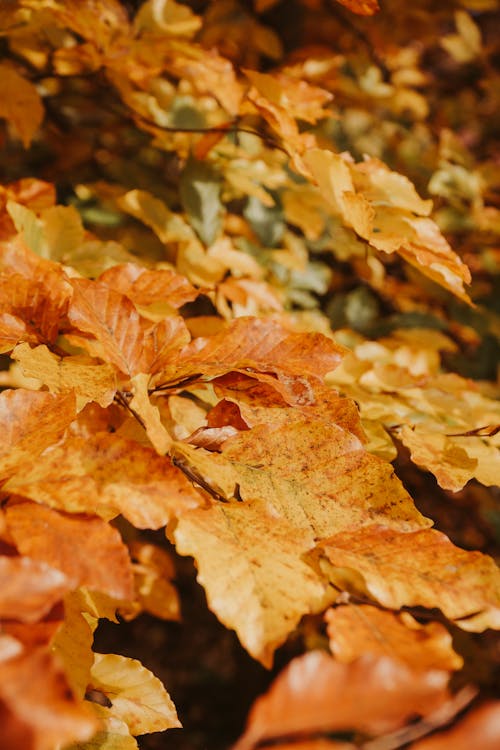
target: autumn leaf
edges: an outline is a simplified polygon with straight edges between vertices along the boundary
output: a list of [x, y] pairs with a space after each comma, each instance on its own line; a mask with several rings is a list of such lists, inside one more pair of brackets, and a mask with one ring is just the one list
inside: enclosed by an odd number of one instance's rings
[[112, 701], [111, 714], [126, 723], [132, 736], [181, 726], [171, 699], [159, 679], [136, 660], [113, 654], [96, 654], [91, 673], [91, 687], [104, 693]]
[[105, 284], [111, 289], [127, 296], [138, 306], [148, 307], [154, 303], [164, 301], [174, 308], [178, 308], [185, 304], [194, 300], [198, 295], [198, 291], [189, 283], [185, 277], [170, 270], [162, 269], [149, 270], [131, 263], [116, 265], [102, 273], [98, 280]]
[[54, 396], [45, 392], [35, 392], [22, 390], [6, 390], [0, 394], [0, 422], [4, 443], [0, 455], [0, 479], [5, 479], [15, 472], [33, 464], [34, 458], [60, 439], [75, 416], [75, 397], [73, 391], [61, 396]]
[[43, 119], [44, 111], [40, 96], [35, 86], [26, 78], [18, 73], [14, 68], [2, 62], [0, 66], [1, 94], [0, 101], [0, 117], [7, 120], [23, 143], [24, 148], [28, 148]]
[[116, 292], [101, 282], [94, 282], [83, 279], [73, 280], [74, 293], [68, 312], [68, 318], [76, 329], [93, 337], [87, 338], [73, 336], [73, 340], [86, 347], [89, 353], [115, 365], [122, 372], [129, 375], [152, 372], [161, 368], [190, 338], [183, 320], [179, 317], [170, 317], [153, 326], [140, 315], [129, 298]]
[[65, 744], [75, 741], [85, 741], [97, 730], [97, 722], [90, 708], [75, 699], [70, 692], [64, 676], [51, 654], [41, 647], [32, 651], [4, 661], [0, 662], [0, 702], [2, 717], [2, 750], [18, 750], [21, 746], [27, 750], [52, 750], [59, 743]]
[[500, 735], [499, 725], [500, 709], [500, 702], [489, 701], [470, 711], [452, 728], [435, 734], [412, 745], [413, 750], [446, 750], [451, 747], [455, 750], [467, 750], [474, 744], [480, 743], [481, 750], [495, 750], [498, 746]]
[[61, 571], [52, 567], [46, 563], [33, 560], [28, 557], [12, 556], [0, 556], [0, 619], [17, 619], [23, 622], [33, 623], [43, 618], [52, 608], [72, 587], [72, 581]]
[[296, 735], [300, 737], [305, 734], [332, 733], [339, 730], [355, 730], [374, 735], [392, 731], [405, 724], [408, 719], [416, 714], [422, 716], [445, 703], [449, 696], [446, 687], [448, 676], [446, 671], [414, 672], [405, 665], [388, 657], [364, 656], [348, 665], [337, 662], [324, 652], [312, 651], [295, 659], [279, 674], [267, 693], [257, 699], [249, 714], [245, 733], [233, 747], [237, 750], [245, 750], [259, 746], [265, 742]]
[[346, 7], [351, 11], [359, 15], [370, 16], [379, 11], [380, 9], [377, 0], [336, 0], [341, 4]]
[[103, 592], [116, 599], [132, 599], [134, 594], [132, 569], [127, 550], [117, 530], [98, 518], [69, 516], [35, 503], [21, 503], [7, 506], [6, 515], [7, 527], [20, 553], [35, 560], [41, 561], [63, 572], [73, 584], [73, 587], [83, 586]]
[[167, 457], [160, 457], [152, 450], [132, 441], [107, 433], [98, 433], [90, 438], [71, 437], [44, 453], [32, 470], [14, 476], [6, 485], [8, 490], [56, 509], [71, 513], [86, 513], [99, 515], [107, 521], [120, 513], [139, 528], [159, 528], [167, 523], [170, 518], [200, 504], [201, 497], [182, 473]]
[[209, 606], [225, 626], [235, 629], [242, 644], [252, 656], [270, 668], [274, 651], [295, 627], [302, 615], [317, 610], [320, 606], [326, 589], [316, 572], [301, 559], [309, 547], [308, 535], [267, 509], [264, 502], [255, 501], [250, 503], [212, 503], [209, 508], [190, 512], [181, 517], [174, 533], [176, 548], [180, 554], [194, 556], [198, 569], [198, 581], [205, 588]]
[[12, 359], [20, 363], [24, 377], [35, 378], [48, 387], [50, 392], [56, 394], [73, 390], [76, 394], [78, 406], [81, 407], [90, 401], [95, 401], [105, 408], [112, 403], [117, 387], [115, 369], [110, 364], [95, 364], [88, 358], [77, 356], [59, 357], [53, 353], [44, 345], [32, 348], [25, 342], [15, 347], [11, 355]]
[[171, 365], [163, 370], [162, 379], [165, 383], [178, 381], [192, 376], [211, 378], [236, 370], [245, 374], [252, 373], [252, 377], [271, 384], [291, 403], [314, 401], [310, 382], [319, 384], [326, 373], [335, 368], [340, 362], [344, 349], [320, 334], [305, 335], [290, 332], [271, 320], [262, 320], [250, 318], [239, 318], [231, 323], [228, 329], [209, 337], [196, 339], [184, 349]]
[[432, 669], [451, 670], [460, 669], [464, 662], [453, 650], [451, 636], [443, 625], [434, 621], [422, 626], [407, 611], [399, 614], [376, 608], [370, 605], [358, 605], [350, 604], [328, 609], [325, 615], [331, 651], [340, 662], [349, 663], [367, 653], [385, 655], [403, 662], [415, 671]]
[[440, 609], [447, 617], [464, 630], [480, 632], [487, 628], [500, 628], [500, 599], [498, 591], [499, 570], [491, 558], [478, 552], [471, 552], [456, 548], [445, 535], [433, 529], [424, 529], [404, 534], [379, 526], [369, 526], [357, 531], [336, 536], [320, 544], [332, 566], [331, 573], [338, 585], [366, 593], [387, 608], [398, 609], [404, 606], [420, 606]]

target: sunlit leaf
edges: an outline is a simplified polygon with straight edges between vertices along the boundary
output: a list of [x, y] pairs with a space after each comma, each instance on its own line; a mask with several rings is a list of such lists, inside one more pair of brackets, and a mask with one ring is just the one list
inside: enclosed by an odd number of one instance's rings
[[113, 654], [95, 654], [95, 660], [91, 672], [91, 685], [108, 696], [112, 704], [111, 709], [112, 715], [126, 723], [132, 736], [181, 726], [174, 706], [168, 694], [159, 679], [136, 660]]
[[44, 111], [40, 96], [36, 88], [28, 79], [21, 75], [12, 67], [2, 62], [0, 66], [1, 96], [0, 101], [0, 117], [7, 120], [23, 143], [24, 147], [28, 148], [43, 119]]

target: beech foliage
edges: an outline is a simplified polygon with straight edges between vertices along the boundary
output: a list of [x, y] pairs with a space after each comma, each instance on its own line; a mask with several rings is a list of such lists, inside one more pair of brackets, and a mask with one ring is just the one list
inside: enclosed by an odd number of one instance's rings
[[272, 670], [278, 648], [285, 666], [251, 708], [234, 750], [271, 747], [283, 750], [494, 748], [500, 746], [500, 704], [492, 689], [499, 669], [500, 575], [498, 568], [500, 447], [498, 278], [500, 211], [494, 121], [499, 115], [499, 20], [497, 0], [398, 3], [394, 0], [144, 0], [8, 0], [0, 6], [0, 138], [2, 149], [0, 204], [0, 727], [2, 750], [134, 750], [148, 741], [137, 737], [182, 726], [168, 686], [134, 658], [98, 652], [92, 643], [100, 622], [130, 620], [144, 613], [183, 624], [175, 569], [180, 555], [193, 558], [208, 607], [255, 661]]

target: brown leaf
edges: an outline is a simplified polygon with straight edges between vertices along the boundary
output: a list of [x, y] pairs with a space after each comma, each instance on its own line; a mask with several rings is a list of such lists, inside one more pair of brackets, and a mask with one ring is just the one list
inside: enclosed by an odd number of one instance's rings
[[336, 0], [355, 14], [369, 16], [373, 15], [379, 11], [380, 7], [377, 0]]
[[40, 648], [0, 663], [0, 717], [2, 729], [2, 750], [52, 750], [60, 744], [64, 745], [74, 741], [84, 741], [90, 738], [98, 726], [95, 716], [89, 707], [72, 696], [65, 678], [52, 656], [44, 649]]
[[338, 584], [366, 592], [384, 606], [393, 609], [399, 609], [404, 606], [420, 606], [439, 609], [465, 631], [480, 632], [487, 628], [500, 628], [500, 571], [491, 558], [479, 552], [471, 552], [456, 548], [445, 535], [433, 529], [424, 529], [403, 534], [380, 526], [370, 526], [356, 531], [339, 534], [320, 544], [333, 568], [331, 574]]
[[74, 419], [76, 407], [74, 393], [69, 393], [59, 396], [54, 396], [48, 393], [19, 389], [0, 392], [0, 430], [3, 440], [3, 448], [0, 448], [0, 481], [26, 466], [32, 466], [38, 455], [48, 447], [60, 440], [69, 424]]
[[0, 556], [0, 619], [17, 619], [22, 622], [33, 623], [44, 617], [52, 608], [72, 587], [72, 581], [61, 571], [53, 568], [43, 562], [38, 562], [27, 557], [9, 556]]
[[134, 305], [129, 298], [109, 288], [106, 284], [82, 279], [73, 279], [72, 283], [74, 287], [74, 293], [68, 313], [68, 318], [76, 329], [92, 336], [92, 338], [73, 337], [80, 345], [84, 345], [91, 354], [113, 364], [126, 375], [155, 372], [164, 367], [190, 339], [186, 326], [180, 316], [167, 318], [154, 325], [140, 316]]
[[159, 528], [167, 523], [169, 519], [200, 504], [202, 499], [180, 470], [173, 465], [169, 458], [158, 456], [152, 449], [144, 447], [133, 441], [108, 433], [98, 433], [87, 438], [73, 437], [45, 452], [30, 471], [16, 475], [8, 484], [8, 490], [66, 512], [100, 515], [107, 520], [121, 513], [134, 525], [140, 528]]
[[210, 337], [194, 339], [162, 373], [162, 380], [168, 383], [196, 376], [211, 378], [233, 371], [238, 371], [272, 385], [291, 403], [307, 403], [313, 401], [312, 384], [320, 384], [325, 374], [335, 368], [340, 362], [345, 350], [321, 334], [305, 334], [289, 332], [275, 321], [244, 317], [234, 320], [228, 328]]
[[292, 736], [342, 730], [354, 730], [374, 735], [394, 731], [416, 715], [423, 715], [444, 704], [449, 696], [446, 686], [449, 675], [444, 671], [414, 672], [405, 665], [388, 657], [365, 656], [347, 665], [338, 662], [324, 652], [312, 651], [293, 660], [278, 676], [266, 694], [257, 699], [249, 714], [245, 732], [232, 750], [248, 750], [268, 741]]
[[468, 712], [453, 728], [436, 734], [420, 741], [411, 746], [412, 750], [469, 750], [473, 747], [477, 747], [483, 750], [497, 750], [500, 745], [500, 701], [490, 701]]
[[34, 85], [10, 66], [2, 63], [0, 67], [0, 79], [2, 83], [2, 90], [0, 100], [0, 118], [6, 119], [23, 142], [24, 147], [28, 148], [43, 119], [44, 111], [40, 96]]
[[118, 292], [125, 295], [137, 305], [148, 306], [158, 301], [167, 302], [171, 307], [178, 308], [196, 298], [199, 293], [188, 281], [185, 277], [173, 271], [161, 269], [150, 270], [132, 263], [127, 263], [114, 266], [100, 275], [99, 281]]
[[6, 514], [8, 529], [19, 551], [30, 558], [47, 563], [52, 567], [62, 571], [73, 583], [73, 589], [82, 586], [103, 592], [114, 598], [128, 600], [134, 597], [133, 574], [127, 548], [122, 541], [119, 532], [107, 523], [98, 518], [70, 516], [34, 503], [17, 503], [7, 507]]
[[399, 614], [379, 609], [370, 605], [355, 605], [351, 604], [329, 609], [325, 615], [331, 650], [336, 659], [344, 663], [349, 663], [366, 653], [389, 656], [394, 659], [402, 661], [415, 671], [432, 669], [451, 670], [460, 669], [464, 660], [453, 651], [451, 636], [444, 626], [437, 622], [421, 625], [407, 612]]

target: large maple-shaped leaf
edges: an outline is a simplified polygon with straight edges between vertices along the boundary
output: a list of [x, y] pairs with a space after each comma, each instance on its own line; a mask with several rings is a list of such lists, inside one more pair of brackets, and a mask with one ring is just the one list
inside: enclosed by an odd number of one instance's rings
[[194, 339], [162, 372], [162, 379], [167, 385], [194, 376], [212, 378], [233, 371], [238, 371], [273, 385], [290, 403], [314, 401], [311, 383], [320, 384], [325, 374], [335, 368], [340, 362], [345, 350], [321, 334], [305, 334], [290, 332], [274, 321], [254, 318], [239, 318], [232, 322], [228, 328], [213, 336]]
[[500, 571], [491, 558], [479, 552], [470, 552], [458, 548], [443, 534], [433, 529], [423, 529], [405, 535], [378, 525], [336, 535], [320, 545], [333, 568], [331, 572], [332, 579], [342, 586], [367, 593], [386, 607], [396, 609], [406, 606], [420, 606], [439, 609], [462, 629], [477, 632], [489, 628], [500, 629]]
[[110, 713], [126, 723], [132, 736], [180, 727], [175, 708], [167, 692], [158, 678], [157, 678], [137, 660], [114, 654], [96, 654], [91, 673], [91, 686], [105, 694], [111, 702]]
[[45, 649], [39, 648], [31, 652], [23, 653], [17, 657], [0, 662], [0, 718], [2, 722], [2, 750], [51, 750], [55, 747], [75, 741], [85, 741], [96, 731], [98, 724], [91, 709], [73, 697], [63, 674], [53, 658]]
[[6, 485], [7, 490], [55, 508], [72, 513], [87, 513], [99, 515], [107, 520], [121, 513], [133, 524], [140, 528], [158, 528], [165, 525], [170, 518], [200, 504], [201, 497], [182, 473], [167, 457], [160, 457], [154, 451], [135, 442], [109, 433], [98, 433], [88, 438], [72, 437], [45, 452], [32, 469], [15, 475]]
[[274, 651], [297, 625], [301, 616], [319, 608], [325, 589], [320, 577], [301, 557], [311, 546], [307, 534], [266, 509], [265, 502], [249, 503], [214, 503], [207, 509], [201, 509], [188, 513], [180, 519], [174, 534], [177, 549], [181, 554], [194, 556], [198, 569], [198, 580], [205, 588], [209, 606], [226, 626], [235, 629], [241, 642], [251, 655], [270, 668]]
[[399, 659], [416, 671], [434, 669], [450, 670], [459, 669], [464, 661], [453, 651], [451, 635], [441, 623], [433, 622], [422, 626], [407, 612], [399, 614], [376, 608], [370, 605], [356, 605], [350, 604], [331, 608], [326, 612], [325, 617], [331, 649], [337, 660], [348, 663], [367, 653], [389, 656], [394, 659]]
[[274, 682], [267, 693], [256, 701], [249, 714], [246, 730], [233, 750], [248, 750], [270, 741], [297, 735], [299, 739], [306, 734], [331, 733], [341, 730], [356, 730], [370, 734], [390, 732], [405, 724], [410, 717], [424, 714], [443, 705], [450, 695], [446, 689], [448, 675], [446, 671], [414, 672], [405, 665], [388, 657], [365, 656], [350, 664], [341, 664], [322, 651], [312, 651], [293, 660]]
[[72, 581], [62, 572], [45, 563], [19, 556], [0, 556], [0, 619], [15, 619], [29, 623], [34, 623], [46, 615], [52, 608], [73, 586]]
[[0, 429], [2, 436], [2, 444], [0, 444], [0, 480], [6, 478], [16, 471], [26, 466], [32, 466], [37, 456], [49, 446], [57, 442], [63, 435], [66, 429], [74, 418], [76, 409], [75, 397], [73, 391], [57, 397], [45, 392], [37, 392], [20, 389], [3, 391], [0, 395]]
[[7, 527], [19, 551], [30, 558], [44, 562], [61, 571], [72, 581], [74, 587], [83, 586], [103, 592], [117, 599], [130, 599], [134, 596], [133, 575], [127, 548], [122, 541], [118, 531], [99, 518], [70, 516], [34, 503], [17, 503], [8, 507], [6, 511]]
[[77, 279], [72, 281], [74, 292], [67, 316], [74, 328], [93, 337], [72, 336], [73, 340], [86, 347], [91, 354], [113, 364], [122, 372], [129, 375], [159, 371], [191, 338], [181, 317], [169, 317], [154, 325], [140, 316], [131, 300], [126, 296], [115, 291], [102, 282], [95, 282], [84, 279]]

